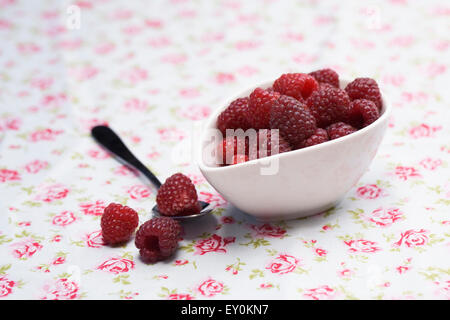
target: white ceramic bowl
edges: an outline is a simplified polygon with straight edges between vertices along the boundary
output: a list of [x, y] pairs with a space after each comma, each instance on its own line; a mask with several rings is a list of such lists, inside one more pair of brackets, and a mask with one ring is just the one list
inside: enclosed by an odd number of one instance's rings
[[[253, 86], [228, 99], [219, 105], [218, 109], [208, 119], [200, 140], [199, 168], [209, 183], [228, 201], [242, 211], [264, 221], [282, 220], [303, 217], [322, 212], [336, 205], [357, 182], [367, 169], [375, 155], [386, 130], [391, 109], [390, 104], [383, 93], [383, 105], [380, 118], [370, 125], [352, 134], [317, 145], [260, 159], [253, 160], [240, 164], [227, 166], [209, 165], [205, 159], [205, 149], [211, 142], [210, 129], [216, 128], [216, 118], [234, 99], [247, 96], [257, 87], [268, 88], [274, 81], [270, 80]], [[260, 174], [271, 165], [275, 168], [278, 163], [278, 169], [275, 174]], [[350, 80], [341, 80], [340, 87], [344, 88]], [[266, 163], [270, 160], [271, 164]]]

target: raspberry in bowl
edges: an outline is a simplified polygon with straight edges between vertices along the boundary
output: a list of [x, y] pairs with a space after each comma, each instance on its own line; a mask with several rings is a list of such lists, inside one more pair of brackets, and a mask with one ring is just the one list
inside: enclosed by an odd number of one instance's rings
[[[308, 76], [286, 76], [260, 83], [240, 92], [223, 102], [207, 121], [201, 137], [198, 163], [201, 171], [210, 184], [225, 198], [238, 209], [261, 220], [269, 221], [299, 218], [322, 212], [336, 205], [357, 182], [367, 169], [375, 155], [386, 130], [391, 107], [384, 93], [377, 94], [372, 81], [367, 78], [340, 79], [337, 89], [335, 76], [328, 71], [317, 74], [308, 74], [329, 81], [315, 84]], [[234, 143], [223, 143], [223, 132], [227, 126], [226, 120], [246, 127], [237, 132], [242, 134], [234, 145], [238, 147], [231, 151], [224, 149]], [[271, 145], [276, 145], [276, 152], [266, 152], [262, 157], [259, 143], [262, 136], [274, 138]], [[258, 109], [251, 100], [255, 97], [262, 102], [263, 115], [254, 114], [243, 120], [243, 115]], [[236, 99], [241, 99], [233, 111], [226, 110]], [[256, 137], [250, 136], [253, 129]], [[321, 108], [325, 103], [329, 108]], [[280, 89], [280, 83], [286, 87]], [[350, 84], [348, 93], [346, 87]], [[246, 106], [245, 99], [249, 97]]]

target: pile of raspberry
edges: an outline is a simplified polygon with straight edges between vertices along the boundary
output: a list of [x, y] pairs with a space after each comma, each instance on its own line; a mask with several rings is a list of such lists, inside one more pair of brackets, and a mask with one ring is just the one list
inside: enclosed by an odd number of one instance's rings
[[[173, 255], [177, 248], [178, 243], [181, 239], [182, 228], [178, 221], [172, 218], [175, 216], [184, 216], [199, 213], [201, 209], [198, 199], [197, 192], [191, 180], [186, 176], [180, 173], [176, 173], [167, 179], [158, 191], [156, 201], [161, 216], [150, 219], [141, 225], [136, 233], [135, 240], [135, 244], [143, 261], [152, 263], [163, 260]], [[139, 220], [138, 213], [130, 207], [115, 203], [111, 203], [104, 210], [101, 220], [101, 226], [103, 239], [105, 243], [115, 246], [120, 245], [126, 242], [131, 238], [139, 224]]]
[[[219, 163], [225, 165], [236, 164], [278, 153], [286, 152], [312, 146], [345, 136], [369, 125], [379, 118], [382, 105], [381, 95], [377, 82], [370, 78], [357, 78], [351, 82], [343, 89], [339, 87], [339, 76], [333, 69], [322, 69], [309, 73], [290, 73], [284, 74], [274, 81], [271, 87], [265, 89], [257, 88], [247, 97], [239, 98], [232, 102], [217, 118], [217, 127], [224, 137], [217, 149]], [[255, 129], [257, 134], [255, 143], [250, 143], [248, 136], [236, 133], [230, 135], [227, 129], [247, 131], [249, 129]], [[272, 129], [278, 129], [278, 137], [272, 137], [273, 133]]]

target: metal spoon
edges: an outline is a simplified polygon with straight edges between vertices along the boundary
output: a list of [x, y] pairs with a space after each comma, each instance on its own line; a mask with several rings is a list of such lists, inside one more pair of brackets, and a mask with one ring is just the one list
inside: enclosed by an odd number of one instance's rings
[[[158, 190], [161, 186], [161, 183], [157, 177], [141, 162], [134, 156], [115, 132], [107, 126], [99, 125], [101, 126], [96, 126], [91, 129], [91, 134], [95, 140], [113, 155], [119, 162], [135, 169], [145, 176]], [[183, 216], [170, 216], [174, 219], [181, 220], [187, 220], [201, 217], [210, 213], [213, 209], [213, 205], [203, 201], [198, 201], [202, 209], [201, 213]], [[158, 216], [163, 216], [159, 211], [156, 204], [151, 211]]]

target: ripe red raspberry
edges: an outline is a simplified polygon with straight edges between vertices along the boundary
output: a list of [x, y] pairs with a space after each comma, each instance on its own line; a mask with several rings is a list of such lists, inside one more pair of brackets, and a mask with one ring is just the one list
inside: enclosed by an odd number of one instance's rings
[[280, 129], [280, 135], [295, 149], [299, 148], [304, 140], [310, 137], [316, 131], [316, 123], [314, 117], [308, 110], [304, 104], [293, 98], [288, 96], [281, 96], [277, 101], [272, 108], [271, 114], [270, 125], [272, 129]]
[[275, 101], [279, 98], [280, 94], [275, 91], [265, 90], [260, 88], [256, 88], [249, 96], [248, 119], [250, 126], [255, 129], [260, 129], [269, 128], [270, 112], [271, 108]]
[[301, 101], [308, 98], [312, 92], [318, 89], [318, 84], [316, 80], [311, 76], [307, 74], [301, 73], [288, 73], [284, 74], [274, 81], [273, 89], [281, 94], [293, 97]]
[[329, 140], [328, 135], [326, 130], [321, 128], [318, 128], [312, 136], [311, 136], [303, 142], [302, 146], [305, 147], [316, 145], [327, 141]]
[[361, 99], [365, 99], [373, 101], [375, 103], [379, 110], [381, 110], [382, 102], [381, 94], [378, 85], [376, 81], [370, 78], [357, 78], [347, 85], [345, 89], [347, 92], [351, 100]]
[[249, 98], [245, 97], [246, 98], [239, 98], [235, 100], [218, 116], [217, 123], [217, 127], [222, 133], [224, 136], [226, 133], [226, 129], [243, 129], [244, 131], [251, 127], [247, 119]]
[[198, 196], [194, 185], [188, 177], [180, 173], [176, 173], [167, 179], [158, 191], [156, 199], [159, 212], [163, 215], [172, 216], [189, 215], [199, 213], [201, 208], [198, 202]]
[[173, 254], [176, 250], [182, 229], [181, 225], [175, 220], [169, 217], [157, 217], [145, 222], [138, 230], [136, 234], [135, 243], [136, 247], [139, 249], [140, 255], [144, 261], [153, 263], [167, 258]]
[[139, 220], [137, 212], [131, 208], [124, 206], [120, 205], [122, 204], [110, 203], [104, 210], [104, 212], [101, 218], [101, 227], [103, 239], [106, 243], [111, 244], [115, 244], [124, 242], [128, 240], [131, 236], [135, 230], [138, 225]]
[[246, 162], [249, 161], [249, 157], [247, 155], [241, 154], [236, 154], [238, 155], [234, 155], [232, 159], [232, 163], [233, 165]]
[[370, 100], [362, 99], [358, 99], [352, 101], [350, 105], [349, 116], [349, 123], [353, 125], [353, 126], [357, 128], [361, 128], [367, 126], [372, 123], [379, 118], [379, 111], [375, 103]]
[[[292, 150], [290, 145], [281, 135], [281, 133], [276, 134], [272, 134], [272, 130], [265, 130], [263, 129], [258, 131], [257, 158], [262, 158], [268, 156], [274, 155], [275, 154], [287, 152]], [[255, 150], [255, 148], [250, 147], [251, 150]]]
[[319, 84], [323, 83], [327, 83], [333, 86], [334, 87], [339, 88], [339, 76], [334, 70], [327, 68], [328, 69], [323, 69], [319, 70], [309, 73], [309, 75], [313, 76]]
[[327, 127], [327, 132], [330, 139], [331, 140], [339, 138], [357, 131], [357, 129], [356, 129], [350, 125], [342, 122], [337, 122]]
[[307, 105], [310, 111], [316, 120], [318, 127], [324, 128], [333, 123], [341, 121], [347, 121], [350, 102], [350, 99], [345, 91], [337, 88], [328, 87], [328, 88], [316, 91], [311, 95], [307, 101]]
[[222, 157], [222, 164], [226, 164], [225, 165], [233, 163], [233, 158], [238, 154], [248, 154], [249, 149], [249, 145], [248, 140], [245, 136], [226, 136], [218, 146], [217, 151], [218, 159], [220, 162], [220, 157]]

